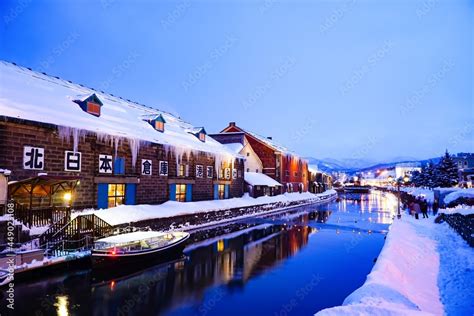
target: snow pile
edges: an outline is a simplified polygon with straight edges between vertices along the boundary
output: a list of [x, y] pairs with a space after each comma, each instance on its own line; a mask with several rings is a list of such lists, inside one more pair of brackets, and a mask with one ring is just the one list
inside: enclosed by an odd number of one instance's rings
[[21, 225], [22, 231], [27, 231], [31, 230], [20, 221], [14, 218], [12, 214], [6, 214], [1, 216], [0, 217], [0, 221], [12, 221], [14, 226], [16, 226]]
[[262, 173], [250, 172], [245, 172], [244, 178], [247, 183], [253, 186], [270, 186], [268, 187], [282, 186], [281, 184], [270, 177]]
[[313, 194], [308, 192], [302, 193], [287, 193], [275, 196], [265, 196], [253, 198], [246, 194], [242, 197], [222, 200], [216, 200], [192, 202], [184, 202], [168, 201], [159, 205], [125, 205], [103, 210], [95, 210], [91, 209], [73, 213], [72, 217], [74, 218], [79, 215], [94, 214], [101, 218], [110, 224], [115, 225], [151, 219], [172, 217], [176, 216], [203, 213], [207, 212], [234, 208], [260, 205], [279, 202], [287, 202], [307, 200], [316, 200], [325, 198], [338, 194], [333, 189], [320, 194]]
[[410, 217], [405, 217], [401, 220], [396, 220], [392, 226], [383, 249], [372, 271], [368, 276], [364, 285], [355, 291], [345, 299], [343, 306], [334, 307], [321, 311], [316, 315], [396, 315], [431, 314], [440, 315], [445, 313], [455, 315], [472, 315], [474, 311], [474, 304], [472, 298], [474, 294], [474, 249], [470, 248], [465, 241], [446, 224], [436, 224], [431, 220], [415, 220]]
[[33, 236], [38, 236], [42, 234], [47, 230], [48, 230], [50, 226], [33, 226], [29, 229], [30, 231], [30, 235]]
[[11, 173], [11, 171], [7, 169], [0, 168], [0, 174], [5, 174], [3, 175], [9, 176]]
[[460, 198], [467, 198], [474, 199], [474, 188], [469, 188], [471, 189], [460, 189], [446, 195], [446, 196], [444, 199], [444, 203], [446, 204], [450, 204], [450, 203], [455, 201]]
[[455, 214], [460, 214], [465, 216], [474, 214], [474, 207], [470, 206], [463, 205], [459, 205], [453, 208], [441, 209], [440, 209], [438, 213], [443, 213], [448, 215]]

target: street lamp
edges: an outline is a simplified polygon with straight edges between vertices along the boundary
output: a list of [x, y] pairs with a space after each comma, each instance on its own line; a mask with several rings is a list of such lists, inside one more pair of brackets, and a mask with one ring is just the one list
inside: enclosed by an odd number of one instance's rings
[[397, 218], [400, 219], [401, 219], [400, 201], [401, 198], [400, 193], [400, 186], [402, 182], [402, 180], [400, 177], [397, 181], [397, 186], [398, 198], [397, 203], [398, 201], [398, 211]]
[[398, 201], [398, 211], [397, 218], [400, 219], [401, 217], [400, 200], [401, 200], [400, 187], [403, 183], [404, 184], [408, 183], [409, 179], [409, 177], [405, 175], [403, 178], [403, 180], [401, 177], [397, 179], [397, 183]]

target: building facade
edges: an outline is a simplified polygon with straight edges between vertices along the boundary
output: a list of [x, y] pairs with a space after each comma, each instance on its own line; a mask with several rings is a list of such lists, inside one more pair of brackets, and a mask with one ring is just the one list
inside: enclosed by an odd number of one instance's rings
[[421, 169], [421, 164], [418, 162], [408, 162], [404, 163], [397, 163], [395, 166], [395, 179], [397, 179], [402, 178], [406, 176], [410, 177], [415, 171], [421, 172], [422, 168]]
[[[0, 107], [0, 167], [11, 171], [9, 181], [18, 181], [44, 174], [52, 176], [76, 176], [79, 182], [74, 192], [72, 206], [77, 209], [114, 207], [123, 204], [154, 204], [172, 200], [184, 202], [239, 197], [243, 195], [244, 181], [244, 158], [229, 151], [226, 147], [207, 136], [204, 128], [197, 128], [168, 113], [144, 106], [140, 104], [97, 91], [5, 62], [0, 62], [4, 92]], [[30, 91], [27, 95], [16, 91]], [[41, 197], [37, 203], [42, 204]]]
[[458, 168], [458, 170], [466, 169], [470, 169], [474, 168], [474, 153], [459, 153], [452, 157]]
[[308, 191], [312, 193], [321, 193], [327, 190], [332, 189], [332, 185], [333, 181], [332, 176], [320, 170], [314, 165], [310, 165], [308, 168]]
[[[285, 147], [276, 143], [271, 137], [263, 137], [238, 127], [234, 122], [230, 122], [228, 126], [222, 130], [219, 134], [215, 134], [209, 135], [223, 144], [241, 144], [245, 146], [249, 145], [258, 158], [262, 165], [262, 173], [270, 177], [282, 185], [279, 193], [290, 192], [304, 192], [308, 191], [308, 164], [306, 160], [302, 159]], [[249, 169], [250, 173], [255, 171]], [[248, 154], [244, 152], [244, 157]]]

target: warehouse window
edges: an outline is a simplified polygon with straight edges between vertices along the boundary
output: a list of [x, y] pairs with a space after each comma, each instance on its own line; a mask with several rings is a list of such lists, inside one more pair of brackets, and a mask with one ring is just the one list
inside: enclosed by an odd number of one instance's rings
[[113, 207], [124, 204], [125, 200], [125, 184], [109, 184], [108, 187], [108, 208]]
[[225, 197], [225, 185], [221, 184], [219, 184], [218, 187], [218, 199], [224, 199]]
[[176, 201], [181, 202], [185, 202], [186, 200], [186, 184], [176, 184]]

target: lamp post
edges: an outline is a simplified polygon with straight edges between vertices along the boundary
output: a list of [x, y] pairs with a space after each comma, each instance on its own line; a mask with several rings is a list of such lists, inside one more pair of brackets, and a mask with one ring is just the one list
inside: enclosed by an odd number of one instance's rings
[[398, 180], [397, 178], [397, 182], [398, 200], [398, 211], [397, 218], [400, 219], [401, 217], [400, 200], [401, 200], [400, 187], [402, 184], [406, 184], [409, 180], [409, 177], [405, 175], [402, 180], [401, 176]]
[[398, 211], [397, 218], [400, 219], [401, 219], [400, 201], [401, 200], [400, 191], [400, 186], [402, 181], [400, 177], [397, 181], [398, 200]]

